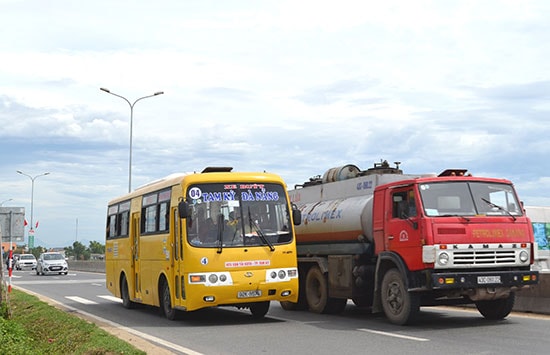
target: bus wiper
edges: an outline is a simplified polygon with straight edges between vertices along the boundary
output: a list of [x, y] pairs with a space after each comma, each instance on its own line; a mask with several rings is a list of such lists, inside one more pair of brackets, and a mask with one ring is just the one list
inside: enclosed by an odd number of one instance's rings
[[218, 215], [217, 228], [217, 240], [218, 248], [217, 253], [221, 255], [223, 248], [223, 230], [225, 225], [224, 222], [224, 218], [223, 214], [219, 214], [221, 215]]
[[248, 215], [250, 228], [255, 231], [263, 242], [268, 245], [271, 251], [274, 251], [275, 249], [273, 245], [266, 237], [256, 222], [252, 219], [250, 209], [248, 206]]
[[503, 207], [493, 203], [490, 201], [484, 198], [481, 198], [481, 200], [488, 204], [488, 205], [504, 212], [514, 219], [515, 222], [516, 218], [510, 211], [509, 211]]

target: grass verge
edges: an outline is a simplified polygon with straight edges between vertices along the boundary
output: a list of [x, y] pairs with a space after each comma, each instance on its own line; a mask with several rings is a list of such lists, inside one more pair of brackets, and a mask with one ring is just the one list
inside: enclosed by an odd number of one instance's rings
[[130, 344], [110, 334], [96, 325], [42, 302], [36, 297], [17, 290], [13, 288], [9, 296], [9, 302], [3, 297], [0, 306], [0, 354], [84, 354], [88, 355], [113, 354], [146, 354]]

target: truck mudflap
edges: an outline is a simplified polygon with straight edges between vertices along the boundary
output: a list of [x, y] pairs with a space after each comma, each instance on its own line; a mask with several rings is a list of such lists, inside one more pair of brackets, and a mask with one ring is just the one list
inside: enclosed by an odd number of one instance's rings
[[539, 276], [538, 271], [488, 271], [486, 272], [457, 272], [433, 273], [431, 276], [432, 288], [436, 290], [439, 289], [467, 289], [493, 287], [516, 287], [520, 288], [524, 286], [538, 284]]

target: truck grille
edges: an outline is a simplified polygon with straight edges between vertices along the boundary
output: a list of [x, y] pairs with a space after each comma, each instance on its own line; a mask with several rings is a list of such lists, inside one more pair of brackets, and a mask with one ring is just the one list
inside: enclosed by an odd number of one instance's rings
[[515, 264], [516, 260], [515, 255], [516, 255], [514, 250], [467, 250], [463, 251], [453, 251], [453, 262], [455, 266], [475, 265], [482, 266], [494, 266]]

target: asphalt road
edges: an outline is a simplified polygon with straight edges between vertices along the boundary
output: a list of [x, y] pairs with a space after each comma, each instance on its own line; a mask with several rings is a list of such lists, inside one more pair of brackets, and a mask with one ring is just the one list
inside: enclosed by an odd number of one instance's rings
[[13, 271], [12, 286], [44, 296], [64, 305], [72, 311], [125, 330], [177, 354], [241, 354], [245, 353], [278, 354], [439, 354], [515, 354], [527, 352], [531, 354], [550, 354], [550, 317], [515, 313], [503, 321], [487, 321], [475, 311], [452, 308], [423, 308], [419, 321], [411, 326], [397, 326], [390, 323], [381, 315], [374, 315], [349, 303], [344, 313], [337, 315], [321, 315], [308, 312], [285, 312], [277, 303], [273, 303], [267, 316], [261, 320], [253, 320], [248, 310], [238, 310], [234, 308], [207, 309], [187, 314], [177, 321], [170, 321], [160, 316], [158, 310], [152, 307], [141, 307], [131, 310], [124, 309], [118, 299], [113, 298], [105, 288], [104, 275], [84, 272], [71, 272], [67, 275], [38, 276], [32, 271]]

